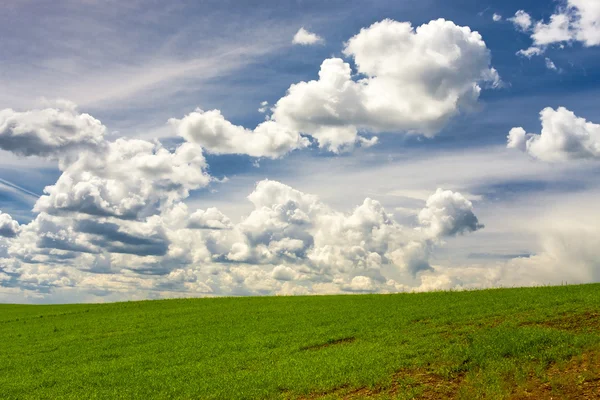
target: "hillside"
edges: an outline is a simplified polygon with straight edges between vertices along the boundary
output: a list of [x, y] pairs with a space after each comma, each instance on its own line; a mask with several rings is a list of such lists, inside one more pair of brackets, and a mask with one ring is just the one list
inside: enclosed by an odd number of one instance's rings
[[0, 399], [53, 398], [188, 398], [205, 399], [429, 398], [600, 398], [600, 284], [590, 285], [417, 294], [195, 299], [132, 302], [108, 304], [46, 305], [0, 305]]

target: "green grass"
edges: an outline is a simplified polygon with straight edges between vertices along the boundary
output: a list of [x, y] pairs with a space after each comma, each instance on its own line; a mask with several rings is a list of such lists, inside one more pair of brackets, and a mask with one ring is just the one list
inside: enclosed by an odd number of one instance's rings
[[[140, 398], [249, 399], [368, 397], [407, 398], [434, 393], [434, 397], [484, 398], [506, 398], [531, 385], [552, 385], [550, 369], [566, 366], [573, 357], [598, 353], [600, 346], [600, 284], [591, 285], [416, 294], [196, 299], [132, 302], [96, 305], [0, 305], [0, 399], [49, 398]], [[582, 385], [596, 378], [589, 374], [578, 378]]]

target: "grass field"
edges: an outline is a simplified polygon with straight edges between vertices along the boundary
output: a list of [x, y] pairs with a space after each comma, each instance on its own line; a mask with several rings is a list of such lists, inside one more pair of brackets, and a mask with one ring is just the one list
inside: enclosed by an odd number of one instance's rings
[[418, 294], [195, 299], [134, 302], [94, 305], [0, 305], [0, 399], [176, 398], [221, 399], [450, 398], [600, 398], [600, 284], [591, 285]]

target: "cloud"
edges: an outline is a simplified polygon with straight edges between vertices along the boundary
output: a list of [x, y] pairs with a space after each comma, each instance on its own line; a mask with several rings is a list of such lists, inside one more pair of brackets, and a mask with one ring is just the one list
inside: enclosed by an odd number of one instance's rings
[[600, 278], [600, 264], [599, 259], [600, 237], [596, 218], [588, 215], [585, 222], [578, 216], [572, 216], [568, 218], [553, 218], [547, 215], [547, 221], [541, 222], [542, 228], [539, 235], [540, 248], [537, 253], [528, 257], [521, 257], [510, 260], [504, 268], [503, 279], [510, 284], [542, 285], [567, 283], [571, 284], [597, 282]]
[[34, 207], [34, 212], [46, 212], [51, 214], [73, 212], [96, 216], [110, 216], [125, 219], [135, 219], [158, 213], [159, 209], [188, 196], [189, 191], [207, 186], [211, 179], [205, 171], [207, 165], [200, 147], [191, 143], [184, 143], [171, 152], [159, 144], [141, 140], [119, 139], [114, 142], [104, 144], [105, 149], [100, 154], [90, 153], [81, 153], [78, 159], [63, 168], [63, 172], [56, 183], [44, 189], [45, 195], [39, 198]]
[[565, 14], [555, 14], [550, 17], [550, 22], [546, 24], [539, 22], [534, 26], [532, 35], [531, 36], [536, 46], [544, 46], [555, 43], [569, 41], [573, 39], [570, 26], [571, 22], [569, 16]]
[[545, 62], [546, 68], [551, 70], [558, 71], [558, 69], [552, 60], [546, 57], [545, 60]]
[[522, 127], [513, 127], [509, 133], [507, 147], [524, 151], [533, 157], [543, 161], [556, 162], [578, 159], [596, 159], [600, 157], [600, 125], [589, 122], [563, 107], [555, 110], [549, 107], [540, 111], [540, 119], [543, 127], [540, 134], [527, 133]]
[[233, 125], [223, 117], [219, 110], [205, 111], [199, 109], [187, 115], [182, 120], [172, 118], [169, 122], [176, 128], [179, 135], [188, 141], [200, 145], [211, 153], [220, 154], [246, 154], [253, 157], [279, 158], [293, 150], [305, 148], [309, 145], [308, 139], [302, 137], [299, 133], [273, 121], [266, 121], [260, 124], [252, 131], [240, 126]]
[[356, 292], [372, 292], [377, 290], [377, 285], [373, 282], [371, 278], [364, 276], [357, 276], [352, 278], [351, 282], [343, 287], [343, 290], [347, 291]]
[[61, 108], [49, 108], [20, 112], [9, 109], [0, 110], [0, 148], [24, 156], [40, 156], [54, 159], [81, 151], [97, 149], [103, 143], [106, 129], [99, 121], [88, 114], [78, 112], [74, 104], [66, 102], [60, 102]]
[[502, 20], [502, 16], [500, 14], [494, 13], [492, 17], [492, 18], [494, 22], [498, 22]]
[[189, 216], [188, 223], [188, 228], [195, 229], [214, 229], [218, 230], [223, 229], [230, 229], [232, 225], [231, 221], [222, 213], [218, 209], [213, 207], [206, 210], [198, 210]]
[[309, 45], [322, 44], [324, 43], [324, 39], [318, 35], [314, 33], [310, 32], [303, 27], [301, 27], [294, 36], [292, 42], [293, 44], [304, 45]]
[[294, 84], [288, 89], [288, 93], [275, 104], [272, 119], [293, 129], [311, 135], [317, 139], [321, 147], [337, 152], [357, 142], [359, 130], [373, 133], [390, 132], [415, 132], [433, 136], [457, 113], [471, 109], [477, 101], [481, 89], [480, 84], [498, 85], [499, 81], [498, 73], [490, 65], [490, 53], [480, 35], [466, 27], [461, 27], [442, 19], [432, 21], [415, 29], [410, 24], [387, 19], [363, 29], [346, 43], [343, 53], [354, 60], [358, 74], [364, 78], [353, 80], [351, 65], [338, 58], [327, 59], [322, 63], [318, 80]]
[[[257, 208], [233, 230], [241, 233], [226, 257], [234, 261], [266, 264], [281, 263], [303, 265], [309, 268], [307, 275], [316, 274], [321, 279], [326, 276], [367, 274], [374, 279], [383, 280], [381, 270], [386, 264], [412, 277], [422, 271], [431, 269], [428, 260], [434, 244], [430, 241], [431, 235], [420, 230], [403, 227], [394, 221], [379, 202], [368, 198], [348, 215], [331, 209], [316, 198], [275, 181], [262, 181], [257, 184], [255, 191], [248, 197]], [[447, 202], [455, 208], [450, 211], [450, 206], [438, 212], [437, 218], [444, 220], [447, 225], [444, 232], [436, 232], [435, 236], [451, 235], [481, 228], [472, 212], [472, 204], [457, 194], [448, 191], [443, 193], [455, 200]]]
[[515, 54], [520, 55], [528, 58], [532, 58], [534, 56], [540, 55], [544, 53], [542, 49], [538, 47], [532, 46], [527, 49], [523, 50], [520, 50]]
[[[43, 196], [37, 199], [33, 209], [37, 215], [31, 223], [20, 226], [11, 222], [2, 213], [3, 236], [13, 236], [8, 245], [8, 255], [24, 264], [67, 265], [69, 261], [77, 262], [77, 270], [104, 271], [106, 263], [96, 263], [103, 254], [124, 254], [142, 257], [165, 256], [171, 243], [161, 216], [174, 212], [190, 192], [207, 186], [212, 179], [206, 172], [207, 165], [200, 146], [192, 143], [183, 143], [171, 150], [164, 148], [160, 143], [121, 138], [109, 143], [103, 135], [105, 128], [98, 120], [86, 114], [79, 114], [71, 104], [67, 103], [63, 111], [56, 109], [19, 113], [18, 124], [10, 124], [14, 132], [31, 132], [42, 139], [11, 147], [14, 153], [24, 155], [47, 155], [57, 160], [61, 174], [55, 184], [45, 187]], [[147, 259], [141, 269], [155, 269], [156, 261]], [[14, 129], [18, 127], [36, 125], [36, 129]], [[30, 115], [36, 115], [35, 124], [31, 123]], [[20, 235], [14, 237], [17, 228]], [[37, 146], [42, 142], [48, 145]]]
[[575, 39], [581, 41], [586, 46], [595, 46], [600, 45], [600, 4], [594, 0], [569, 0], [569, 5], [572, 7], [577, 9], [576, 13], [578, 18], [573, 24], [576, 30]]
[[73, 229], [79, 233], [90, 234], [89, 241], [103, 251], [111, 253], [116, 253], [133, 254], [143, 256], [154, 255], [161, 256], [167, 253], [169, 242], [166, 236], [164, 229], [160, 223], [151, 223], [155, 221], [150, 220], [143, 224], [137, 223], [121, 224], [114, 222], [101, 222], [91, 219], [77, 220]]
[[272, 272], [271, 275], [274, 279], [281, 281], [291, 281], [295, 279], [296, 279], [298, 274], [291, 268], [287, 266], [281, 265], [275, 267]]
[[530, 28], [532, 24], [532, 20], [529, 14], [523, 10], [520, 10], [515, 13], [514, 17], [507, 19], [510, 21], [514, 24], [516, 28], [522, 31], [526, 31]]
[[539, 49], [539, 53], [543, 52], [547, 46], [566, 42], [581, 42], [583, 46], [588, 47], [600, 45], [600, 4], [595, 0], [563, 0], [552, 15], [550, 17], [548, 22], [539, 21], [534, 23], [529, 15], [525, 12], [521, 10], [516, 13], [514, 18], [511, 19], [517, 28], [524, 32], [529, 32], [533, 41], [534, 47]]
[[429, 137], [435, 136], [457, 113], [470, 111], [475, 107], [483, 86], [496, 87], [501, 83], [497, 71], [490, 66], [491, 55], [480, 34], [442, 19], [436, 20], [415, 28], [409, 23], [386, 19], [363, 29], [346, 43], [343, 53], [354, 61], [359, 79], [354, 77], [351, 65], [340, 58], [328, 58], [321, 63], [318, 80], [292, 84], [285, 95], [271, 108], [272, 115], [253, 130], [234, 125], [225, 119], [218, 110], [207, 111], [197, 110], [181, 119], [170, 119], [179, 135], [215, 154], [245, 154], [256, 157], [278, 158], [293, 150], [308, 147], [309, 141], [300, 134], [311, 136], [317, 140], [319, 147], [337, 153], [349, 150], [358, 145], [368, 147], [377, 143], [377, 138], [360, 136], [359, 132], [374, 134], [387, 132], [424, 134]]
[[[437, 245], [420, 227], [401, 226], [388, 214], [380, 203], [369, 198], [348, 213], [335, 210], [313, 196], [276, 181], [266, 180], [257, 183], [255, 190], [247, 197], [255, 209], [235, 225], [216, 208], [196, 211], [190, 215], [180, 198], [159, 208], [155, 214], [124, 220], [121, 215], [96, 216], [73, 210], [67, 212], [53, 209], [39, 213], [33, 222], [21, 227], [20, 235], [8, 241], [8, 258], [0, 258], [0, 269], [10, 273], [10, 285], [51, 292], [67, 287], [99, 293], [95, 288], [102, 287], [102, 294], [144, 290], [148, 293], [189, 293], [219, 295], [337, 293], [347, 291], [364, 292], [405, 290], [408, 286], [396, 282], [397, 278], [418, 283], [419, 275], [433, 270], [428, 260]], [[456, 226], [466, 223], [459, 217], [455, 227], [447, 228], [448, 234], [470, 230]], [[390, 272], [396, 280], [390, 280]]]
[[15, 237], [18, 233], [20, 228], [18, 222], [13, 220], [11, 216], [7, 214], [0, 211], [0, 237], [9, 237], [7, 238]]
[[460, 194], [447, 190], [437, 189], [436, 193], [430, 196], [426, 203], [426, 207], [418, 214], [419, 223], [423, 226], [430, 236], [437, 238], [441, 238], [469, 232], [473, 232], [484, 227], [479, 222], [473, 211], [473, 207], [472, 203]]
[[267, 113], [269, 104], [267, 101], [262, 101], [258, 110], [258, 112], [263, 113]]

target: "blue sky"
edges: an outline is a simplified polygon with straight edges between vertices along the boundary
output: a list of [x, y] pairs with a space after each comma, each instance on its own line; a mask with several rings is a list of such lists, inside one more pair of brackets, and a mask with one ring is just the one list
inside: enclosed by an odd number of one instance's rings
[[[597, 106], [600, 64], [600, 11], [592, 0], [532, 1], [217, 1], [55, 1], [8, 1], [0, 7], [0, 85], [0, 196], [0, 225], [13, 232], [0, 239], [0, 302], [69, 302], [188, 296], [384, 292], [598, 281], [600, 270], [595, 253], [600, 236], [596, 223], [600, 148], [600, 113]], [[452, 110], [440, 118], [402, 116], [402, 104], [393, 112], [345, 116], [354, 98], [327, 99], [332, 94], [288, 93], [289, 85], [317, 80], [323, 60], [339, 58], [349, 65], [367, 110], [389, 108], [359, 82], [384, 69], [408, 106], [420, 110], [437, 104], [438, 91], [421, 93], [435, 78], [461, 92]], [[386, 18], [388, 33], [408, 22], [415, 28], [440, 18], [453, 22], [427, 40], [410, 42], [418, 30], [390, 45], [398, 59], [375, 53], [377, 36], [365, 36]], [[462, 53], [438, 70], [414, 57], [463, 47]], [[270, 139], [286, 141], [287, 150], [260, 147], [256, 132], [267, 116], [274, 132]], [[323, 39], [312, 45], [292, 44], [292, 39], [301, 27]], [[224, 121], [237, 127], [206, 133], [221, 117], [203, 112], [218, 109]], [[459, 27], [468, 27], [470, 40], [480, 33], [483, 49], [458, 36]], [[532, 22], [524, 28], [511, 19], [519, 9], [527, 12]], [[548, 24], [553, 15], [567, 15], [570, 25], [559, 29]], [[356, 131], [336, 150], [328, 139], [340, 140], [348, 126]], [[472, 83], [482, 90], [474, 100], [463, 89]], [[364, 47], [348, 48], [351, 37], [365, 37]], [[203, 154], [188, 163], [182, 148]], [[529, 58], [517, 53], [533, 46], [540, 53]], [[36, 148], [38, 141], [52, 141], [52, 151]], [[322, 113], [343, 103], [323, 124]], [[257, 111], [265, 100], [273, 109], [265, 114]], [[306, 213], [304, 226], [289, 216]], [[28, 135], [30, 142], [17, 141], [17, 134]], [[500, 79], [485, 78], [494, 69]], [[361, 138], [379, 140], [370, 147]], [[515, 141], [506, 148], [509, 131]], [[335, 237], [349, 237], [346, 246]], [[141, 145], [136, 156], [128, 150]], [[55, 187], [41, 198], [47, 185]], [[90, 124], [87, 113], [99, 122]], [[523, 135], [511, 129], [522, 126]]]

